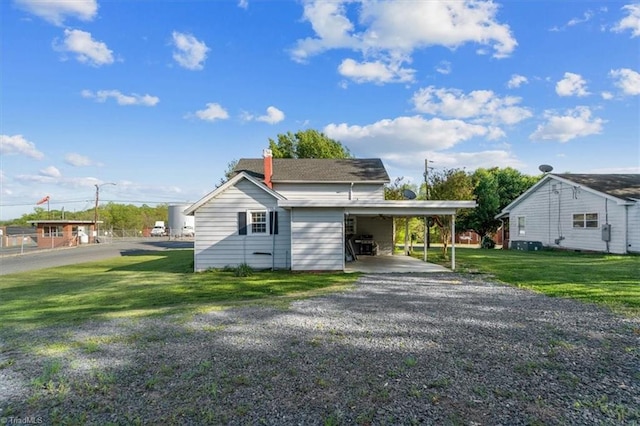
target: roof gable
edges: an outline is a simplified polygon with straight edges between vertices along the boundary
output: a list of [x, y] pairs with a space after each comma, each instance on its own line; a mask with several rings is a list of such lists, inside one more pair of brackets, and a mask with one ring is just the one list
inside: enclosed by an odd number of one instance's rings
[[[293, 159], [273, 158], [273, 169], [272, 182], [316, 182], [320, 183], [343, 182], [364, 182], [389, 183], [390, 179], [384, 166], [380, 159]], [[264, 179], [264, 159], [240, 159], [233, 172], [243, 172], [260, 179]]]
[[231, 187], [236, 185], [240, 181], [244, 179], [249, 181], [278, 200], [285, 200], [283, 196], [269, 188], [256, 178], [244, 172], [240, 172], [223, 184], [209, 193], [186, 209], [184, 211], [184, 215], [193, 215], [199, 208], [213, 199]]
[[559, 177], [610, 196], [630, 201], [640, 199], [640, 174], [554, 174]]
[[569, 184], [576, 184], [583, 187], [586, 190], [609, 198], [616, 199], [624, 204], [626, 202], [634, 202], [640, 199], [640, 174], [548, 174], [508, 205], [495, 217], [497, 218], [502, 217], [509, 213], [511, 209], [524, 200], [546, 182], [551, 179]]

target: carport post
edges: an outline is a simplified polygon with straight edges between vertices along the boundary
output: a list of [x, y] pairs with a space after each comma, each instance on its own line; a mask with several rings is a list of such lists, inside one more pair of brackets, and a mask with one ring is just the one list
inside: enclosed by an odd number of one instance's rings
[[451, 214], [451, 228], [452, 248], [451, 267], [452, 271], [455, 271], [455, 214]]
[[425, 223], [424, 232], [424, 243], [423, 247], [424, 259], [425, 264], [427, 261], [427, 241], [428, 235], [427, 231], [428, 229], [428, 225], [427, 221], [428, 219], [426, 215], [424, 218]]

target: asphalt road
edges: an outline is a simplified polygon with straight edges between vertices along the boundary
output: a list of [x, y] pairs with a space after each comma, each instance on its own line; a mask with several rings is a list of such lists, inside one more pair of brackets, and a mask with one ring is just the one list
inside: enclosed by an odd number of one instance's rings
[[185, 240], [177, 240], [169, 241], [165, 239], [151, 238], [149, 239], [138, 239], [102, 244], [82, 245], [77, 247], [46, 250], [29, 251], [22, 254], [5, 251], [0, 253], [0, 275], [31, 271], [40, 269], [94, 261], [121, 256], [125, 253], [185, 248], [193, 248], [193, 241]]

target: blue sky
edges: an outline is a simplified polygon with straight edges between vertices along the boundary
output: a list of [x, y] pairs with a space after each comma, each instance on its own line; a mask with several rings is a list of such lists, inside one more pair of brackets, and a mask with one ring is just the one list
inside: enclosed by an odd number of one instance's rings
[[96, 183], [102, 200], [126, 203], [186, 203], [196, 201], [215, 187], [231, 160], [258, 156], [278, 134], [312, 128], [342, 142], [358, 158], [382, 158], [391, 176], [420, 182], [426, 157], [433, 168], [513, 167], [527, 174], [538, 174], [539, 164], [551, 164], [557, 172], [592, 173], [640, 173], [640, 3], [631, 1], [357, 1], [187, 1], [12, 0], [0, 2], [0, 140], [1, 166], [0, 219], [6, 220], [34, 210], [36, 202], [48, 194], [51, 208], [77, 211], [93, 207]]

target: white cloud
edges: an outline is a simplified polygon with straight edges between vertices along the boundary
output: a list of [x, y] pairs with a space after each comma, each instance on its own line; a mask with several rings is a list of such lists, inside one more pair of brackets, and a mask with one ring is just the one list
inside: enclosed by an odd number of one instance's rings
[[586, 96], [590, 94], [587, 90], [586, 86], [586, 82], [581, 75], [569, 72], [565, 72], [563, 79], [557, 82], [556, 87], [556, 93], [560, 96], [580, 96], [578, 97]]
[[480, 122], [487, 122], [497, 124], [515, 124], [530, 117], [532, 113], [526, 108], [516, 105], [521, 102], [521, 98], [510, 96], [502, 98], [496, 95], [492, 90], [477, 90], [466, 94], [457, 89], [439, 88], [430, 86], [415, 92], [412, 100], [417, 111], [430, 114], [461, 119], [474, 119]]
[[36, 159], [42, 159], [45, 155], [36, 149], [35, 144], [27, 140], [21, 135], [15, 135], [11, 136], [7, 135], [0, 135], [0, 152], [4, 155], [10, 155], [15, 154], [24, 155]]
[[558, 141], [563, 143], [578, 137], [582, 137], [601, 133], [605, 120], [592, 116], [591, 110], [588, 107], [580, 106], [573, 109], [566, 111], [565, 115], [557, 115], [550, 111], [545, 112], [546, 122], [538, 126], [534, 133], [530, 134], [530, 139], [535, 140], [547, 140]]
[[411, 69], [403, 68], [399, 64], [385, 63], [381, 61], [365, 62], [359, 63], [352, 59], [348, 58], [343, 60], [338, 69], [339, 73], [343, 76], [351, 79], [358, 83], [370, 83], [409, 82], [413, 81], [415, 70]]
[[527, 77], [521, 75], [515, 74], [513, 74], [507, 84], [507, 87], [512, 89], [515, 88], [519, 88], [521, 85], [529, 83]]
[[196, 39], [193, 35], [182, 33], [175, 31], [172, 34], [174, 48], [173, 57], [182, 67], [192, 70], [202, 70], [209, 50], [205, 43]]
[[610, 70], [609, 76], [615, 80], [615, 85], [622, 90], [625, 95], [640, 95], [640, 73], [626, 68], [614, 70]]
[[632, 37], [636, 37], [640, 36], [640, 3], [636, 3], [623, 6], [622, 10], [629, 14], [619, 21], [612, 29], [612, 31], [619, 32], [630, 30], [632, 34]]
[[38, 173], [42, 176], [48, 177], [57, 178], [62, 176], [61, 172], [57, 168], [53, 166], [49, 166], [44, 169], [41, 169]]
[[89, 32], [78, 30], [73, 30], [65, 29], [64, 32], [65, 37], [63, 42], [59, 44], [54, 40], [54, 48], [59, 51], [64, 52], [69, 52], [76, 55], [76, 59], [80, 62], [95, 66], [107, 65], [114, 62], [113, 52], [109, 49], [105, 43], [94, 40]]
[[98, 5], [96, 0], [76, 0], [72, 1], [66, 0], [49, 0], [45, 1], [39, 0], [16, 0], [16, 4], [20, 7], [42, 18], [55, 25], [62, 25], [67, 17], [73, 17], [85, 21], [89, 21], [93, 19], [97, 13]]
[[249, 5], [248, 0], [239, 0], [238, 3], [238, 7], [239, 7], [246, 10], [246, 8], [247, 10]]
[[614, 96], [611, 92], [605, 91], [600, 93], [602, 94], [601, 95], [602, 99], [606, 100], [610, 100], [614, 98]]
[[441, 74], [447, 75], [451, 73], [452, 69], [451, 63], [448, 61], [441, 61], [435, 68], [436, 72], [437, 72]]
[[572, 18], [569, 22], [568, 20], [567, 26], [574, 26], [583, 23], [588, 22], [594, 15], [595, 14], [591, 11], [589, 10], [585, 12], [581, 18]]
[[[364, 59], [359, 63], [352, 59], [344, 61], [341, 66], [346, 74], [350, 73], [359, 81], [387, 82], [379, 78], [365, 78], [371, 74], [385, 76], [385, 71], [394, 70], [414, 71], [402, 69], [403, 62], [411, 62], [412, 51], [433, 46], [443, 46], [453, 49], [470, 42], [493, 48], [493, 57], [500, 58], [509, 56], [517, 45], [508, 25], [499, 23], [496, 19], [498, 7], [495, 3], [467, 0], [454, 2], [440, 1], [416, 2], [375, 2], [360, 0], [353, 1], [345, 0], [340, 1], [310, 0], [304, 4], [303, 19], [311, 24], [316, 36], [298, 40], [290, 53], [294, 60], [304, 62], [313, 56], [332, 49], [350, 49], [362, 53]], [[356, 15], [359, 32], [349, 17], [347, 8]], [[364, 64], [376, 64], [375, 69], [361, 67]], [[378, 63], [384, 63], [387, 67], [381, 67]], [[395, 78], [388, 81], [399, 81]]]
[[142, 95], [135, 94], [125, 95], [117, 90], [100, 90], [94, 93], [94, 92], [87, 90], [82, 90], [81, 95], [86, 98], [92, 98], [99, 102], [104, 102], [109, 98], [114, 98], [119, 105], [133, 105], [154, 106], [159, 102], [159, 98], [148, 94]]
[[216, 103], [207, 103], [205, 109], [197, 111], [195, 114], [196, 117], [202, 120], [209, 121], [214, 122], [212, 121], [228, 119], [229, 115], [227, 111], [220, 105]]
[[358, 148], [353, 150], [366, 152], [372, 154], [377, 152], [389, 154], [399, 152], [408, 155], [412, 153], [427, 150], [441, 150], [450, 148], [459, 143], [477, 136], [485, 136], [489, 130], [483, 126], [466, 123], [460, 120], [444, 120], [437, 118], [427, 120], [420, 116], [405, 116], [392, 119], [386, 119], [364, 126], [341, 124], [329, 124], [322, 131], [329, 137]]
[[69, 153], [65, 155], [65, 163], [76, 167], [80, 167], [89, 166], [94, 164], [92, 160], [88, 157], [75, 153]]
[[259, 117], [255, 120], [265, 122], [269, 124], [275, 124], [280, 122], [284, 120], [285, 115], [282, 111], [277, 108], [273, 106], [269, 106], [267, 109], [267, 114]]

